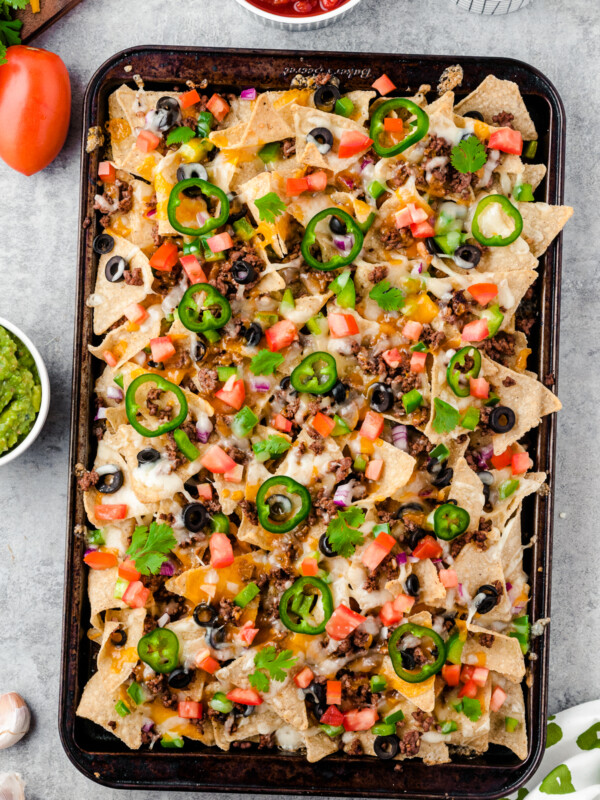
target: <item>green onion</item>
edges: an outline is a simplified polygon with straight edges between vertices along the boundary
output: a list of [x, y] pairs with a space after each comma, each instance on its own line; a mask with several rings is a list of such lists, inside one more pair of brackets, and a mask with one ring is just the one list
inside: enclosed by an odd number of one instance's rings
[[387, 191], [387, 188], [378, 181], [374, 180], [368, 185], [367, 190], [371, 196], [375, 199], [377, 199]]
[[241, 608], [244, 608], [261, 592], [257, 584], [253, 582], [251, 582], [241, 591], [234, 597], [234, 603]]
[[226, 382], [231, 376], [237, 375], [237, 367], [233, 366], [217, 366], [218, 381]]
[[280, 305], [280, 313], [283, 315], [291, 310], [295, 309], [295, 302], [294, 297], [291, 290], [288, 287], [284, 292]]
[[384, 718], [384, 722], [390, 724], [396, 724], [401, 721], [405, 719], [404, 713], [400, 708], [398, 710], [388, 715]]
[[220, 512], [215, 514], [211, 517], [210, 524], [210, 528], [212, 532], [229, 533], [229, 520], [227, 516]]
[[237, 220], [233, 223], [233, 227], [235, 232], [238, 237], [244, 241], [249, 241], [255, 233], [254, 229], [250, 223], [247, 218], [244, 218]]
[[410, 414], [420, 406], [423, 400], [422, 394], [416, 389], [413, 389], [403, 395], [401, 399], [404, 407], [407, 414]]
[[528, 142], [525, 148], [523, 153], [524, 157], [530, 159], [534, 158], [537, 152], [538, 143], [536, 139]]
[[127, 705], [120, 699], [115, 705], [115, 710], [121, 717], [125, 717], [131, 713], [131, 712]]
[[519, 479], [508, 479], [501, 484], [498, 488], [498, 495], [500, 500], [505, 500], [515, 492], [518, 488], [520, 484]]
[[234, 435], [238, 438], [243, 438], [249, 435], [259, 420], [256, 414], [248, 406], [244, 406], [234, 417], [231, 424], [231, 429]]
[[427, 345], [423, 342], [417, 342], [417, 343], [411, 346], [410, 349], [413, 352], [423, 352], [427, 353], [429, 351]]
[[191, 441], [185, 431], [181, 428], [178, 428], [173, 432], [173, 436], [178, 448], [190, 462], [194, 461], [200, 457], [200, 452]]
[[180, 749], [184, 747], [184, 741], [181, 737], [177, 736], [173, 736], [166, 734], [161, 737], [161, 745], [166, 748], [171, 749], [175, 748]]
[[381, 675], [377, 674], [370, 677], [370, 687], [372, 692], [377, 693], [384, 691], [386, 687], [387, 683], [386, 678]]
[[367, 461], [362, 455], [356, 455], [353, 465], [354, 470], [362, 472], [366, 471]]
[[439, 444], [430, 452], [429, 457], [434, 458], [441, 462], [445, 460], [449, 457], [449, 449], [443, 444]]
[[100, 546], [106, 544], [101, 530], [95, 529], [97, 530], [88, 531], [86, 539], [89, 544], [96, 545]]
[[278, 159], [279, 155], [280, 147], [281, 146], [280, 142], [273, 142], [264, 146], [258, 153], [258, 157], [266, 164], [274, 161]]
[[388, 736], [396, 734], [396, 725], [392, 723], [378, 722], [370, 729], [372, 734], [376, 736]]
[[335, 726], [322, 723], [320, 726], [321, 730], [325, 733], [331, 738], [338, 736], [344, 733], [345, 729], [343, 725]]
[[219, 712], [225, 714], [229, 713], [233, 710], [234, 704], [233, 702], [229, 700], [223, 692], [216, 692], [213, 697], [209, 702], [210, 707]]
[[122, 389], [124, 389], [124, 385], [123, 374], [119, 373], [113, 379], [116, 384]]
[[526, 202], [530, 202], [534, 201], [533, 191], [531, 183], [524, 183], [514, 187], [512, 194], [514, 199], [517, 201]]
[[334, 108], [335, 114], [345, 117], [349, 117], [352, 113], [354, 109], [354, 105], [350, 98], [346, 97], [342, 97], [337, 100]]
[[457, 722], [453, 720], [451, 721], [446, 721], [442, 724], [441, 729], [441, 734], [448, 734], [457, 730], [458, 728]]
[[306, 326], [312, 335], [320, 335], [324, 332], [321, 327], [321, 323], [324, 319], [324, 315], [321, 313], [319, 313], [307, 321]]
[[505, 717], [505, 730], [510, 733], [514, 732], [518, 726], [519, 723], [517, 719], [509, 717]]
[[334, 418], [335, 426], [331, 433], [332, 436], [337, 436], [349, 434], [351, 431], [347, 423], [335, 413]]
[[113, 595], [115, 599], [122, 599], [124, 593], [129, 585], [129, 581], [123, 578], [118, 577], [116, 582], [114, 591], [114, 595]]
[[477, 408], [472, 406], [467, 409], [460, 422], [461, 426], [469, 430], [474, 430], [479, 422], [480, 418], [480, 410]]
[[144, 703], [146, 699], [145, 693], [140, 684], [134, 681], [127, 690], [127, 693], [136, 705], [140, 705]]

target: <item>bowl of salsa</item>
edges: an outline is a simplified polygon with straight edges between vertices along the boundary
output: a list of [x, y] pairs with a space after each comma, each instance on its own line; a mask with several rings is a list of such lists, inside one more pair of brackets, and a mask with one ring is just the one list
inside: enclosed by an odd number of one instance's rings
[[309, 30], [323, 27], [343, 17], [353, 8], [358, 5], [361, 0], [236, 0], [242, 7], [256, 16], [265, 24], [274, 27], [297, 30]]

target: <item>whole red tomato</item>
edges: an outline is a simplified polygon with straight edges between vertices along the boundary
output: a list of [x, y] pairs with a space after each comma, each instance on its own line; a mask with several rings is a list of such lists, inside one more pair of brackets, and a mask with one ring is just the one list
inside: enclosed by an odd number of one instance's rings
[[63, 61], [54, 53], [23, 45], [17, 45], [7, 48], [7, 63], [0, 66], [0, 156], [9, 166], [26, 175], [31, 175], [45, 168], [58, 155], [65, 141], [70, 121], [71, 91], [69, 76]]

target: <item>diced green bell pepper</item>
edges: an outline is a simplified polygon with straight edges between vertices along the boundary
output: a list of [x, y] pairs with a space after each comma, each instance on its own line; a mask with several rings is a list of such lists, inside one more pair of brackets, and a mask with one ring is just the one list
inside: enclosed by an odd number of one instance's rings
[[340, 97], [336, 102], [334, 110], [337, 115], [345, 117], [349, 117], [352, 113], [354, 109], [354, 105], [350, 98], [346, 97]]
[[265, 145], [258, 153], [258, 157], [266, 164], [276, 161], [279, 157], [281, 142], [273, 142]]
[[401, 400], [407, 414], [411, 413], [422, 405], [423, 398], [422, 394], [416, 389], [413, 389], [403, 395]]

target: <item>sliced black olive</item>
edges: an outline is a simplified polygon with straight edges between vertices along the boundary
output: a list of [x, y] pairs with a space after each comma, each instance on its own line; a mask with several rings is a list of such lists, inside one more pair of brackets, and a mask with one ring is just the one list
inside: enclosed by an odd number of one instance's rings
[[196, 338], [192, 343], [190, 349], [190, 355], [193, 361], [198, 362], [202, 361], [206, 355], [207, 349], [206, 345], [203, 341], [196, 337]]
[[387, 736], [377, 736], [374, 741], [373, 748], [376, 755], [380, 760], [388, 760], [394, 758], [397, 754], [399, 750], [399, 743], [398, 738], [394, 735], [389, 735]]
[[197, 533], [201, 531], [207, 523], [208, 515], [205, 507], [200, 503], [192, 503], [185, 506], [183, 510], [183, 522], [185, 526], [190, 532]]
[[261, 325], [257, 322], [253, 322], [244, 331], [244, 337], [248, 346], [253, 347], [258, 345], [262, 337], [263, 333]]
[[184, 488], [193, 498], [198, 498], [198, 488], [199, 480], [198, 476], [193, 476], [184, 482]]
[[177, 170], [177, 180], [180, 181], [186, 180], [192, 178], [198, 178], [206, 181], [208, 177], [206, 169], [202, 164], [194, 162], [195, 163], [186, 163], [179, 166]]
[[331, 394], [333, 399], [336, 403], [341, 403], [345, 402], [347, 395], [347, 388], [345, 384], [338, 380], [331, 390]]
[[245, 285], [250, 283], [256, 278], [256, 270], [253, 265], [241, 259], [239, 259], [233, 263], [231, 269], [231, 273], [235, 281], [240, 284]]
[[116, 283], [124, 280], [124, 273], [127, 265], [125, 259], [121, 256], [113, 256], [107, 263], [105, 267], [105, 274], [107, 281]]
[[156, 109], [164, 109], [172, 112], [176, 114], [180, 113], [180, 105], [177, 99], [167, 96], [163, 96], [156, 102]]
[[504, 406], [495, 406], [490, 414], [488, 423], [494, 432], [501, 434], [509, 431], [514, 427], [516, 418], [514, 412], [511, 408]]
[[411, 670], [415, 668], [416, 662], [413, 650], [409, 649], [401, 651], [401, 659], [402, 665], [405, 670]]
[[194, 676], [194, 670], [177, 669], [169, 674], [168, 679], [169, 686], [174, 689], [183, 689], [189, 686]]
[[109, 637], [112, 644], [116, 647], [122, 647], [126, 644], [127, 640], [127, 635], [126, 631], [120, 628], [118, 628], [112, 632]]
[[149, 359], [147, 363], [149, 367], [159, 370], [164, 370], [164, 366], [163, 362], [156, 362], [151, 359]]
[[210, 626], [208, 632], [208, 637], [209, 645], [214, 649], [222, 649], [222, 645], [225, 640], [225, 627], [226, 626], [222, 625], [217, 627], [214, 626]]
[[291, 500], [286, 495], [278, 494], [274, 494], [265, 499], [269, 507], [269, 517], [274, 521], [282, 521], [288, 519], [293, 507]]
[[232, 714], [235, 716], [248, 717], [252, 715], [255, 710], [255, 706], [249, 705], [242, 705], [240, 708], [240, 704], [235, 703]]
[[199, 627], [212, 628], [218, 616], [218, 611], [207, 603], [201, 603], [194, 608], [193, 615], [194, 620]]
[[159, 460], [161, 456], [159, 451], [151, 447], [148, 447], [138, 452], [137, 457], [138, 465], [140, 466], [144, 464], [152, 463]]
[[497, 605], [499, 593], [495, 586], [491, 585], [483, 585], [477, 589], [476, 595], [481, 594], [485, 595], [482, 599], [478, 601], [476, 607], [478, 614], [485, 614], [491, 611]]
[[411, 596], [416, 597], [419, 595], [420, 587], [420, 582], [418, 576], [415, 574], [410, 574], [406, 580], [405, 584], [407, 593]]
[[426, 237], [425, 240], [425, 245], [428, 252], [432, 255], [437, 255], [443, 252], [442, 250], [436, 241], [434, 237]]
[[313, 706], [314, 715], [319, 719], [327, 711], [326, 692], [325, 684], [318, 684], [313, 681], [305, 691], [305, 697]]
[[314, 94], [314, 105], [320, 110], [330, 112], [334, 109], [336, 102], [342, 97], [338, 87], [330, 83], [317, 88]]
[[291, 386], [291, 380], [290, 376], [284, 376], [280, 382], [280, 386], [283, 391], [288, 393], [290, 397], [294, 397], [298, 394], [296, 390]]
[[96, 236], [93, 241], [92, 245], [94, 252], [100, 255], [106, 255], [114, 249], [115, 243], [113, 237], [105, 232]]
[[426, 468], [429, 473], [433, 475], [436, 475], [440, 473], [442, 469], [442, 463], [435, 458], [429, 458]]
[[408, 541], [409, 547], [413, 550], [416, 548], [421, 539], [422, 539], [427, 535], [427, 531], [421, 528], [417, 528], [415, 531], [410, 532]]
[[322, 154], [326, 154], [333, 147], [333, 135], [330, 130], [324, 127], [318, 127], [311, 130], [306, 136], [306, 140], [315, 144], [318, 150]]
[[482, 122], [484, 121], [483, 115], [479, 112], [475, 110], [473, 110], [465, 113], [461, 116], [472, 118]]
[[488, 487], [493, 484], [494, 478], [491, 472], [483, 470], [476, 473], [484, 485]]
[[394, 403], [394, 396], [390, 388], [385, 384], [381, 382], [376, 382], [371, 389], [370, 406], [376, 412], [382, 413], [390, 409]]
[[111, 494], [116, 492], [123, 486], [124, 480], [123, 472], [116, 465], [105, 465], [96, 470], [100, 478], [95, 488], [100, 492], [104, 494]]
[[411, 502], [400, 506], [395, 513], [395, 518], [403, 521], [403, 517], [404, 513], [411, 512], [421, 513], [425, 510], [423, 506], [416, 502]]
[[433, 477], [431, 481], [432, 485], [441, 488], [450, 485], [453, 478], [453, 469], [449, 467], [446, 467]]
[[319, 540], [319, 549], [324, 556], [329, 557], [333, 557], [337, 555], [336, 551], [332, 548], [328, 538], [327, 533], [323, 533]]
[[346, 223], [341, 220], [335, 216], [330, 216], [329, 227], [331, 232], [337, 235], [345, 235], [347, 232], [347, 228]]
[[456, 249], [453, 256], [455, 262], [460, 268], [469, 269], [476, 267], [481, 259], [482, 251], [476, 246], [467, 244], [463, 244]]

